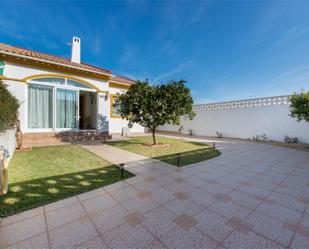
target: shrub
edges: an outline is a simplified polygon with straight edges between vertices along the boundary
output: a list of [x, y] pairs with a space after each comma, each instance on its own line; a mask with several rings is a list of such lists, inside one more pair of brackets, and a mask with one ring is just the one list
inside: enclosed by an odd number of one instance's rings
[[295, 137], [284, 136], [284, 140], [286, 143], [290, 143], [297, 144], [298, 143], [298, 139], [299, 138]]
[[222, 138], [223, 136], [222, 132], [220, 132], [216, 131], [217, 137], [218, 138]]
[[19, 105], [18, 100], [10, 93], [5, 84], [1, 81], [0, 82], [0, 128], [0, 132], [4, 132], [8, 129], [13, 128], [16, 123], [18, 117], [17, 116]]
[[255, 135], [252, 139], [255, 141], [267, 141], [268, 139], [266, 136], [266, 134], [263, 134], [259, 135]]
[[306, 91], [303, 91], [299, 93], [294, 93], [290, 98], [291, 103], [290, 106], [290, 116], [297, 119], [297, 121], [301, 121], [302, 120], [308, 122], [309, 122], [309, 91], [305, 92]]

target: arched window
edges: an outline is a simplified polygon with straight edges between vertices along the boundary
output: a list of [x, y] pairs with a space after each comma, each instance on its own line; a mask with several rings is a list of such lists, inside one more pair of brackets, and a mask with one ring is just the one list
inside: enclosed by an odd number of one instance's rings
[[76, 80], [73, 80], [69, 78], [55, 77], [40, 77], [42, 78], [37, 78], [31, 79], [31, 82], [36, 83], [42, 83], [47, 84], [64, 86], [75, 87], [80, 88], [91, 89], [91, 87], [83, 83]]

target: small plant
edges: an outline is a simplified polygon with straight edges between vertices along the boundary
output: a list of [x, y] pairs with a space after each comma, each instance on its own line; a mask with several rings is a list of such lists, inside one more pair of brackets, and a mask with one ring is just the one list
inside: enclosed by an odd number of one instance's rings
[[260, 136], [258, 135], [256, 135], [252, 137], [252, 140], [256, 141], [260, 141]]
[[262, 141], [267, 141], [268, 139], [266, 136], [266, 134], [261, 134], [260, 137]]
[[295, 137], [284, 136], [284, 139], [283, 140], [287, 143], [297, 144], [298, 143], [298, 139], [299, 138]]
[[193, 134], [193, 129], [188, 129], [188, 132], [191, 137]]
[[267, 141], [268, 139], [266, 135], [267, 134], [262, 134], [260, 135], [255, 135], [252, 139], [252, 140], [257, 141]]
[[222, 132], [220, 132], [216, 131], [217, 137], [218, 138], [222, 138], [223, 136]]

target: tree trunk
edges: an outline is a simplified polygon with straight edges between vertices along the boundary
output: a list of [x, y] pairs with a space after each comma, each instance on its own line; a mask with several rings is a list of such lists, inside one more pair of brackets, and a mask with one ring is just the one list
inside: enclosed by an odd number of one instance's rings
[[16, 134], [15, 134], [17, 145], [17, 149], [22, 149], [23, 145], [22, 138], [22, 133], [20, 125], [20, 120], [18, 119], [16, 123]]
[[155, 132], [157, 130], [153, 129], [152, 130], [153, 144], [156, 145], [157, 143], [156, 141]]

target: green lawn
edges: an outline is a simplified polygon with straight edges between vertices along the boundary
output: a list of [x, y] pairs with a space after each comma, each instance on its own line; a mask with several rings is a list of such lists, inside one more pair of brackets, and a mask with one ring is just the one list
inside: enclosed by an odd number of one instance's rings
[[[0, 196], [0, 217], [5, 217], [29, 209], [77, 194], [84, 192], [122, 180], [120, 173], [119, 168], [111, 163], [89, 152], [78, 145], [66, 145], [62, 146], [53, 146], [33, 148], [31, 151], [15, 152], [9, 167], [9, 193], [4, 196]], [[134, 176], [128, 172], [125, 172], [125, 178]]]
[[[127, 140], [115, 141], [107, 141], [106, 144], [122, 149], [132, 152], [140, 154], [148, 157], [157, 159], [170, 164], [178, 166], [183, 166], [213, 158], [219, 156], [221, 153], [217, 150], [213, 150], [211, 145], [206, 144], [202, 143], [193, 142], [177, 139], [169, 138], [161, 136], [157, 136], [157, 142], [162, 143], [169, 144], [169, 146], [163, 147], [151, 147], [144, 144], [152, 144], [152, 136], [138, 136], [136, 137], [131, 137]], [[177, 154], [180, 153], [180, 163], [181, 164], [177, 165]]]

